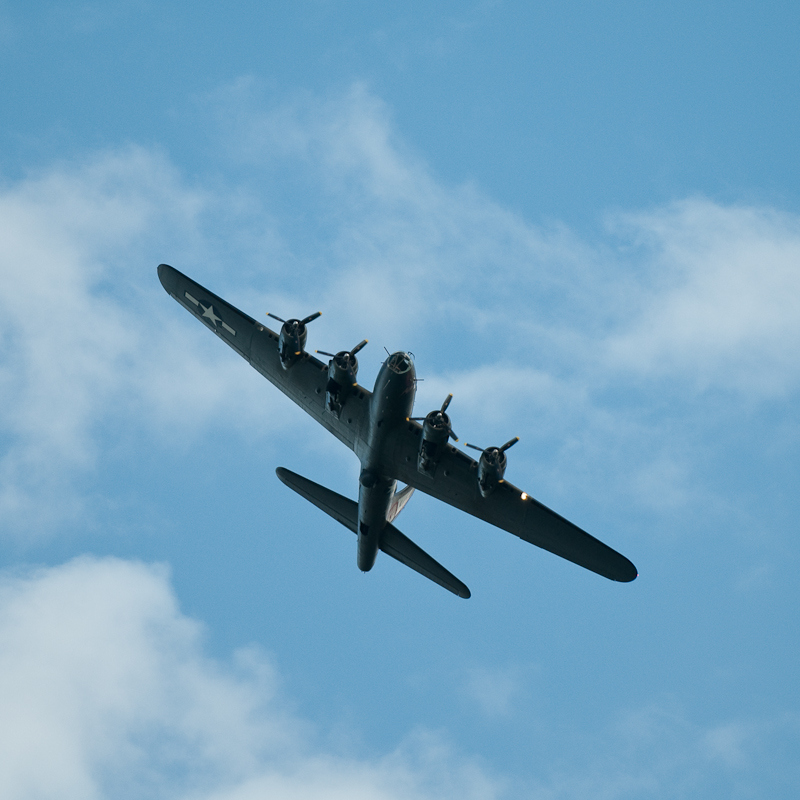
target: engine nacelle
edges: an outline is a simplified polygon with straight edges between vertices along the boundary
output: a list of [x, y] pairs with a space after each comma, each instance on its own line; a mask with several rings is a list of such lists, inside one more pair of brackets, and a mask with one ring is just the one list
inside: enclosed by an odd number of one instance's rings
[[507, 465], [507, 456], [497, 448], [487, 448], [481, 455], [478, 465], [478, 485], [480, 493], [484, 497], [488, 497], [494, 490], [503, 478]]
[[282, 327], [279, 338], [279, 355], [281, 366], [286, 370], [293, 366], [301, 355], [304, 350], [307, 339], [307, 331], [305, 326], [297, 319], [287, 321]]
[[279, 358], [282, 367], [286, 370], [290, 369], [299, 359], [303, 354], [307, 338], [307, 332], [306, 325], [321, 315], [320, 311], [301, 320], [295, 319], [284, 320], [270, 313], [266, 314], [283, 323], [279, 336], [278, 346]]
[[368, 342], [364, 340], [350, 351], [343, 351], [333, 354], [318, 350], [317, 352], [330, 357], [328, 372], [328, 380], [326, 386], [326, 409], [337, 416], [341, 415], [343, 406], [353, 387], [357, 385], [358, 362], [356, 355]]
[[417, 468], [422, 473], [433, 477], [451, 433], [451, 425], [448, 415], [438, 410], [434, 410], [424, 418], [422, 434], [418, 456]]
[[[507, 464], [506, 450], [520, 440], [516, 437], [500, 447], [489, 447], [482, 450], [477, 469], [478, 488], [482, 497], [488, 497], [503, 480]], [[478, 450], [482, 448], [468, 444], [467, 446]]]
[[418, 453], [417, 469], [422, 473], [433, 477], [449, 437], [458, 440], [452, 430], [451, 423], [446, 411], [454, 395], [449, 394], [440, 409], [432, 411], [424, 418], [422, 436]]
[[353, 387], [357, 383], [358, 361], [349, 351], [340, 351], [329, 361], [328, 378], [326, 386], [326, 408], [339, 417], [344, 404]]

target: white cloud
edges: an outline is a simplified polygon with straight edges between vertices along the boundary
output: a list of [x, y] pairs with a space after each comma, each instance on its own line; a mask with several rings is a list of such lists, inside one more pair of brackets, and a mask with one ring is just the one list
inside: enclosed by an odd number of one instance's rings
[[766, 208], [724, 207], [707, 200], [693, 199], [648, 213], [623, 216], [615, 223], [637, 243], [643, 263], [639, 266], [645, 279], [631, 305], [629, 321], [606, 341], [608, 365], [652, 377], [688, 378], [701, 389], [718, 386], [758, 398], [778, 396], [797, 389], [800, 367], [796, 354], [800, 348], [800, 218]]
[[231, 799], [276, 796], [288, 798], [358, 798], [495, 797], [497, 787], [482, 771], [453, 755], [437, 736], [421, 733], [412, 736], [395, 752], [370, 760], [320, 750], [312, 727], [286, 711], [275, 670], [265, 655], [251, 648], [236, 653], [230, 664], [204, 656], [202, 627], [180, 613], [163, 568], [110, 559], [81, 559], [21, 577], [5, 577], [0, 584], [0, 746], [4, 765], [0, 773], [0, 795], [11, 800], [27, 798], [178, 797]]
[[82, 506], [72, 487], [73, 478], [96, 464], [99, 426], [111, 417], [125, 430], [124, 416], [134, 414], [136, 426], [146, 419], [168, 431], [190, 431], [224, 406], [235, 413], [227, 415], [228, 424], [269, 428], [265, 406], [255, 402], [254, 382], [233, 356], [220, 350], [209, 356], [192, 347], [185, 320], [172, 308], [156, 277], [156, 264], [168, 253], [177, 251], [191, 257], [204, 248], [200, 222], [214, 205], [209, 196], [182, 184], [172, 166], [160, 155], [134, 148], [122, 152], [102, 154], [79, 165], [60, 167], [0, 192], [0, 214], [4, 220], [0, 257], [0, 390], [5, 398], [0, 433], [7, 441], [0, 464], [0, 506], [7, 531], [16, 528], [30, 532], [81, 512]]
[[[556, 798], [663, 796], [679, 789], [686, 796], [720, 796], [719, 787], [734, 793], [773, 766], [763, 758], [777, 743], [797, 740], [798, 725], [791, 719], [770, 722], [735, 719], [700, 726], [672, 703], [619, 713], [619, 718], [593, 731], [580, 726], [569, 732], [541, 711], [539, 736], [565, 738], [576, 745], [550, 763], [538, 763], [516, 779], [489, 774], [478, 759], [457, 754], [442, 735], [423, 730], [411, 731], [394, 751], [363, 757], [352, 743], [321, 744], [331, 738], [291, 711], [278, 673], [265, 653], [251, 646], [238, 651], [228, 660], [212, 659], [204, 651], [202, 626], [180, 613], [165, 568], [127, 561], [83, 557], [59, 566], [0, 578], [0, 787], [0, 795], [11, 800], [30, 798], [185, 798], [193, 800], [252, 800], [263, 797], [392, 800], [458, 797], [486, 800], [509, 796]], [[470, 671], [464, 688], [492, 717], [508, 718], [522, 690], [520, 671], [485, 669]], [[531, 751], [548, 752], [534, 734]]]

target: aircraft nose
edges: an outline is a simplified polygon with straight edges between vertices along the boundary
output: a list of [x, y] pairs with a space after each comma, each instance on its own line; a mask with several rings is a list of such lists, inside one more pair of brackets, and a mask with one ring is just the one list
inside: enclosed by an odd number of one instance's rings
[[413, 361], [409, 353], [403, 351], [399, 351], [392, 354], [387, 360], [387, 364], [396, 374], [403, 374], [414, 368], [413, 367]]

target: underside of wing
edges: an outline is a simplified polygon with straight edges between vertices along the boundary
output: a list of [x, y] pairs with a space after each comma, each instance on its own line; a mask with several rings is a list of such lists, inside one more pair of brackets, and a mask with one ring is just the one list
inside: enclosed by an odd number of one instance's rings
[[464, 452], [447, 444], [432, 476], [417, 470], [417, 455], [420, 447], [421, 427], [411, 420], [397, 429], [390, 450], [393, 454], [392, 466], [395, 477], [417, 489], [589, 570], [614, 581], [629, 582], [637, 578], [637, 569], [630, 560], [506, 481], [500, 483], [488, 497], [481, 496], [477, 481], [478, 463]]
[[171, 266], [163, 264], [158, 267], [159, 278], [166, 291], [189, 312], [246, 360], [260, 373], [350, 448], [355, 449], [361, 430], [367, 423], [370, 392], [357, 385], [350, 392], [344, 407], [338, 416], [325, 409], [326, 386], [328, 381], [328, 366], [304, 351], [287, 370], [281, 365], [278, 348], [279, 335], [242, 312]]
[[[470, 598], [470, 592], [467, 586], [391, 524], [388, 522], [381, 535], [379, 548], [391, 557], [462, 598]], [[276, 473], [282, 482], [353, 532], [357, 532], [358, 514], [358, 506], [356, 502], [287, 469], [278, 467]]]

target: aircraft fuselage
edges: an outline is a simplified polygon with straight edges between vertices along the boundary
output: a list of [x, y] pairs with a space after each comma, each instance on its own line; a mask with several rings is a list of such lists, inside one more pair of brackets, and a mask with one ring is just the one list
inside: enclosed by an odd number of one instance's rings
[[390, 460], [387, 456], [386, 447], [389, 435], [394, 428], [406, 422], [412, 412], [416, 388], [415, 368], [411, 356], [404, 352], [396, 352], [389, 356], [379, 371], [371, 400], [368, 434], [364, 446], [358, 454], [361, 462], [358, 508], [359, 519], [357, 565], [363, 571], [369, 571], [375, 563], [380, 543], [380, 536], [387, 522], [388, 513], [396, 488], [396, 481], [388, 467]]

